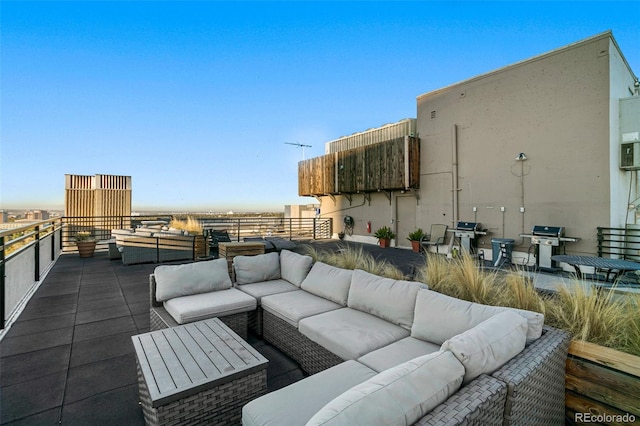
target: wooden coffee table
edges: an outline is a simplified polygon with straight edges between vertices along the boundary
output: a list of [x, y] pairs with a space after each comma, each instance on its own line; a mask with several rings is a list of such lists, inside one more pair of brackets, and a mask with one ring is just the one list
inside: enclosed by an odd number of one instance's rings
[[242, 406], [266, 392], [266, 369], [268, 362], [265, 358], [217, 318], [205, 320], [134, 336], [132, 338], [136, 353], [140, 396], [146, 424], [158, 425], [202, 422], [208, 424], [240, 424]]

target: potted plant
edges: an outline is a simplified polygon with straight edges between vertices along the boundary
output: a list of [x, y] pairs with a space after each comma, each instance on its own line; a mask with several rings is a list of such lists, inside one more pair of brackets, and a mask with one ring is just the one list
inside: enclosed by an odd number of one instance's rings
[[420, 250], [420, 243], [425, 236], [426, 236], [424, 232], [421, 228], [418, 228], [418, 229], [410, 233], [409, 234], [407, 240], [411, 241], [412, 249], [413, 252], [419, 252]]
[[338, 237], [341, 241], [342, 240], [345, 238], [345, 233], [343, 230], [342, 232], [338, 232]]
[[93, 257], [95, 250], [96, 242], [94, 238], [89, 231], [81, 231], [76, 233], [75, 238], [76, 243], [80, 257], [83, 258]]
[[380, 247], [383, 248], [389, 247], [390, 241], [391, 239], [395, 238], [395, 234], [393, 232], [387, 225], [378, 229], [374, 234], [375, 237], [378, 238]]

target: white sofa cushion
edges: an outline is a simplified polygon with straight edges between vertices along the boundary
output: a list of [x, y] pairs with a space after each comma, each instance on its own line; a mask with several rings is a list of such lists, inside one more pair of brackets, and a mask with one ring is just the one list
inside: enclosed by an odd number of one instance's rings
[[303, 255], [287, 250], [282, 250], [280, 253], [280, 268], [281, 278], [299, 287], [307, 275], [312, 266], [313, 262], [312, 256]]
[[260, 397], [244, 405], [242, 409], [242, 422], [243, 426], [288, 425], [303, 425], [326, 404], [338, 395], [376, 375], [376, 372], [354, 361], [348, 361], [308, 377], [279, 390]]
[[156, 267], [154, 271], [154, 275], [156, 283], [156, 300], [160, 302], [178, 297], [214, 291], [223, 290], [230, 288], [232, 284], [229, 275], [226, 259], [217, 259], [209, 261], [191, 263], [179, 265], [161, 265]]
[[151, 237], [153, 235], [154, 231], [155, 230], [146, 230], [139, 228], [137, 228], [134, 233], [135, 236], [147, 237]]
[[262, 304], [263, 309], [297, 328], [300, 320], [304, 318], [333, 310], [342, 308], [342, 306], [329, 300], [298, 289], [299, 290], [263, 297]]
[[441, 346], [409, 336], [389, 345], [368, 353], [356, 360], [378, 372], [386, 370], [418, 357], [439, 351]]
[[301, 288], [308, 292], [332, 301], [346, 307], [353, 273], [352, 270], [339, 268], [320, 262], [316, 262], [311, 269], [305, 279], [302, 283]]
[[417, 292], [422, 288], [426, 288], [426, 285], [416, 282], [396, 280], [382, 277], [360, 270], [354, 270], [348, 297], [348, 307], [368, 313], [410, 330], [413, 323]]
[[413, 424], [447, 399], [459, 389], [464, 373], [464, 366], [449, 352], [435, 352], [412, 360], [383, 372], [345, 392], [330, 402], [315, 414], [307, 424], [308, 426], [331, 425], [375, 425], [408, 425]]
[[242, 312], [255, 310], [257, 305], [256, 299], [234, 288], [230, 289], [175, 298], [169, 300], [163, 303], [167, 312], [180, 324], [188, 323], [214, 317], [225, 316]]
[[348, 308], [339, 309], [305, 318], [299, 321], [299, 331], [311, 340], [319, 344], [336, 355], [345, 360], [351, 359], [355, 360], [367, 353], [385, 346], [408, 336], [409, 332], [403, 328], [368, 313]]
[[235, 273], [236, 283], [240, 285], [244, 284], [260, 282], [281, 278], [280, 263], [278, 252], [269, 253], [250, 256], [241, 255], [234, 257], [233, 262]]
[[298, 287], [283, 279], [276, 279], [262, 282], [239, 285], [236, 287], [240, 290], [256, 298], [259, 306], [263, 297], [271, 295], [299, 290]]
[[527, 320], [514, 312], [506, 311], [495, 315], [484, 321], [473, 328], [444, 342], [440, 350], [450, 350], [465, 367], [464, 383], [468, 383], [480, 375], [492, 373], [514, 357], [525, 348], [527, 329]]
[[544, 315], [536, 312], [511, 308], [490, 306], [466, 301], [428, 290], [420, 290], [417, 296], [414, 321], [411, 331], [411, 336], [437, 344], [442, 344], [448, 339], [474, 327], [492, 316], [505, 311], [512, 311], [524, 317], [528, 321], [527, 338], [528, 344], [541, 336], [544, 322]]

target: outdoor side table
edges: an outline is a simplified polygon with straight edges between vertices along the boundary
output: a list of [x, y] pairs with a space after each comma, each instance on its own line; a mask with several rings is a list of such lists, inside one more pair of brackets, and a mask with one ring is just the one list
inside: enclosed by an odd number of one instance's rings
[[213, 318], [144, 334], [132, 336], [137, 360], [140, 398], [146, 423], [151, 425], [204, 423], [217, 425], [240, 424], [242, 406], [266, 392], [266, 370], [268, 362], [265, 358], [217, 318]]

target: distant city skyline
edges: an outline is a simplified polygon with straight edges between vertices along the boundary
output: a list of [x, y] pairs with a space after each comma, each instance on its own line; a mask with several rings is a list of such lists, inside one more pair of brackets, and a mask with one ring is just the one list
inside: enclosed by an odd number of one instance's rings
[[324, 154], [324, 144], [339, 137], [415, 116], [417, 96], [544, 53], [611, 29], [632, 70], [640, 73], [640, 28], [637, 24], [637, 2], [234, 2], [53, 2], [3, 1], [0, 19], [2, 89], [0, 93], [0, 209], [31, 208], [61, 211], [64, 207], [64, 174], [107, 174], [132, 176], [133, 211], [282, 211], [285, 204], [312, 204], [317, 199], [297, 196], [297, 164], [302, 158], [302, 143], [306, 159]]

